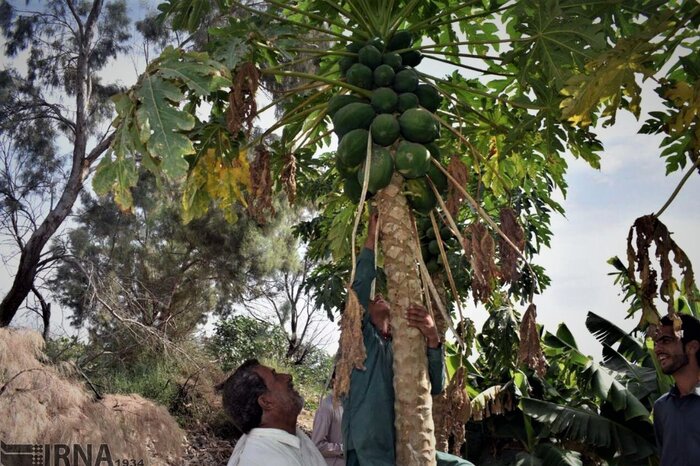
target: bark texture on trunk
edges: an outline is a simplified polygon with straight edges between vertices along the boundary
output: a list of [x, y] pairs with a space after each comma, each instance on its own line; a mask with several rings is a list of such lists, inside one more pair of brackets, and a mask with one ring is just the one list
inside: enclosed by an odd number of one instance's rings
[[431, 466], [436, 465], [434, 428], [432, 416], [432, 403], [427, 367], [426, 345], [424, 337], [417, 329], [408, 327], [404, 312], [412, 304], [423, 304], [419, 275], [414, 252], [415, 236], [411, 213], [405, 197], [402, 193], [402, 178], [395, 173], [390, 185], [378, 193], [377, 200], [380, 213], [381, 245], [384, 256], [384, 268], [387, 277], [388, 297], [391, 308], [391, 320], [394, 356], [395, 421], [396, 435], [396, 465]]

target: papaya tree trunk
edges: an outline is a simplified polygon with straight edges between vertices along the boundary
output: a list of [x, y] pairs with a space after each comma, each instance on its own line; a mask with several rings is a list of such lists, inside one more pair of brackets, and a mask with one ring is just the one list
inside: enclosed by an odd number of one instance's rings
[[388, 301], [391, 307], [391, 321], [394, 357], [393, 369], [394, 373], [396, 448], [396, 465], [431, 466], [436, 465], [434, 428], [432, 416], [432, 403], [427, 367], [426, 345], [424, 337], [417, 329], [408, 327], [404, 314], [410, 304], [423, 304], [419, 275], [413, 252], [416, 239], [411, 213], [405, 197], [402, 193], [402, 178], [394, 172], [391, 184], [378, 193], [377, 199], [381, 222], [381, 247], [384, 254], [384, 269], [387, 275]]

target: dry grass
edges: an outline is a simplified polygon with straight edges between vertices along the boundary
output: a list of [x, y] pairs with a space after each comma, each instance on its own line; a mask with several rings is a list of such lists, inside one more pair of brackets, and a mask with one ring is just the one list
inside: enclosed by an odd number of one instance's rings
[[0, 329], [0, 411], [5, 415], [4, 422], [0, 423], [0, 438], [9, 443], [55, 444], [108, 444], [112, 458], [125, 458], [144, 459], [144, 464], [153, 465], [180, 464], [184, 450], [185, 434], [165, 408], [136, 395], [106, 395], [102, 400], [95, 400], [80, 382], [73, 379], [58, 368], [48, 364], [43, 354], [43, 340], [38, 333], [24, 330]]

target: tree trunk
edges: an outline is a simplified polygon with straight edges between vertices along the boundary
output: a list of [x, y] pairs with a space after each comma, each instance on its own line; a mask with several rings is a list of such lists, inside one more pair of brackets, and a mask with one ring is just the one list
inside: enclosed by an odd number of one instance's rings
[[384, 256], [384, 269], [387, 276], [388, 298], [391, 308], [391, 320], [394, 356], [395, 421], [396, 435], [396, 465], [435, 466], [435, 443], [433, 422], [431, 413], [432, 403], [428, 374], [425, 338], [417, 329], [408, 327], [404, 312], [412, 304], [423, 304], [423, 299], [414, 250], [416, 240], [412, 217], [406, 198], [402, 193], [402, 178], [395, 173], [390, 185], [380, 192], [377, 197], [381, 224], [381, 245]]
[[42, 223], [32, 234], [21, 254], [18, 269], [11, 288], [0, 304], [0, 327], [8, 326], [33, 287], [43, 248], [71, 211], [89, 171], [90, 166], [111, 144], [113, 134], [102, 140], [87, 156], [88, 129], [88, 106], [92, 89], [90, 66], [91, 43], [103, 5], [103, 0], [94, 0], [87, 19], [84, 24], [75, 11], [72, 3], [67, 3], [79, 25], [75, 34], [77, 50], [76, 65], [75, 130], [71, 169], [66, 185], [56, 206], [49, 213]]
[[71, 212], [74, 204], [83, 186], [83, 182], [88, 173], [91, 163], [107, 150], [113, 138], [113, 133], [104, 139], [86, 156], [74, 161], [73, 168], [60, 199], [55, 207], [33, 233], [24, 248], [20, 257], [19, 265], [11, 288], [0, 303], [0, 328], [9, 325], [34, 285], [34, 281], [41, 258], [42, 250], [59, 227]]

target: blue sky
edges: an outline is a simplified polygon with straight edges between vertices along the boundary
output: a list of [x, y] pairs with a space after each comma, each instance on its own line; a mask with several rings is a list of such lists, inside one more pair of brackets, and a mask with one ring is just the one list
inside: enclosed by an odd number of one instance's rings
[[[616, 254], [625, 260], [628, 230], [636, 218], [658, 211], [676, 187], [685, 172], [677, 172], [665, 177], [665, 167], [658, 146], [660, 138], [635, 134], [639, 125], [630, 114], [621, 114], [617, 125], [600, 132], [605, 147], [600, 170], [592, 169], [580, 160], [572, 160], [567, 178], [570, 186], [567, 199], [563, 201], [567, 217], [556, 216], [552, 221], [553, 240], [551, 249], [543, 251], [538, 261], [547, 268], [553, 284], [537, 301], [539, 321], [552, 331], [559, 321], [567, 322], [585, 353], [599, 355], [600, 347], [585, 329], [584, 324], [586, 312], [592, 311], [605, 317], [630, 331], [637, 321], [625, 320], [627, 306], [621, 303], [620, 289], [607, 274], [614, 270], [605, 261]], [[700, 176], [693, 174], [671, 205], [659, 218], [673, 234], [674, 241], [686, 252], [693, 264], [700, 264], [700, 243], [697, 238], [700, 227]]]

